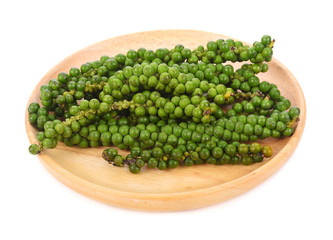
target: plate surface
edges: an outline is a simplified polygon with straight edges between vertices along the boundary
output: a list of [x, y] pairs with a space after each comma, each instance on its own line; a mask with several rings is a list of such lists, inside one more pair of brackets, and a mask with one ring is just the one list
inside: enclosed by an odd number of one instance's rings
[[[293, 136], [285, 139], [268, 139], [263, 142], [272, 146], [275, 154], [270, 159], [249, 166], [233, 165], [212, 166], [207, 164], [189, 167], [180, 167], [176, 169], [160, 171], [159, 170], [143, 168], [140, 174], [135, 175], [130, 173], [127, 168], [114, 167], [102, 159], [101, 154], [105, 147], [82, 149], [75, 147], [67, 147], [59, 142], [56, 149], [45, 151], [38, 156], [43, 165], [59, 180], [74, 190], [94, 199], [116, 206], [133, 209], [152, 211], [170, 211], [192, 209], [211, 205], [236, 196], [251, 189], [265, 180], [281, 167], [289, 158], [299, 143], [305, 125], [306, 115], [306, 108], [304, 96], [299, 83], [287, 68], [274, 58], [269, 64], [269, 72], [259, 75], [261, 81], [265, 80], [276, 84], [280, 90], [282, 95], [289, 99], [293, 106], [298, 106], [301, 110], [300, 121]], [[29, 99], [28, 105], [34, 101], [39, 101], [39, 89], [41, 85], [56, 77], [59, 72], [68, 72], [71, 67], [75, 66], [79, 67], [84, 63], [98, 59], [103, 55], [113, 56], [119, 53], [126, 53], [128, 49], [137, 49], [141, 47], [154, 50], [161, 47], [171, 48], [180, 43], [191, 49], [201, 45], [205, 45], [207, 41], [230, 38], [219, 34], [199, 31], [185, 30], [163, 30], [138, 33], [121, 36], [100, 42], [83, 49], [66, 58], [49, 71], [36, 86]], [[31, 143], [37, 143], [35, 135], [37, 131], [28, 123], [28, 114], [26, 114], [25, 122], [28, 138]]]

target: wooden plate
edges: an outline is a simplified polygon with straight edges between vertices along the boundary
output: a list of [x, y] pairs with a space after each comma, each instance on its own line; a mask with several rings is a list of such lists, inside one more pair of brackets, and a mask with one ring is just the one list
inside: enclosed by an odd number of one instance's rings
[[[90, 149], [82, 149], [75, 147], [67, 147], [60, 142], [55, 150], [47, 150], [38, 155], [41, 162], [56, 178], [74, 190], [92, 198], [116, 206], [133, 209], [152, 211], [170, 211], [192, 209], [214, 204], [238, 195], [258, 185], [280, 168], [289, 158], [299, 143], [304, 128], [306, 117], [306, 109], [305, 100], [300, 85], [288, 69], [274, 58], [269, 64], [269, 72], [260, 75], [261, 79], [277, 84], [282, 95], [290, 99], [292, 106], [298, 106], [301, 110], [300, 121], [293, 136], [285, 139], [269, 139], [265, 142], [273, 147], [274, 153], [273, 157], [260, 163], [249, 166], [235, 165], [225, 165], [219, 166], [205, 165], [189, 167], [180, 167], [176, 169], [162, 171], [143, 168], [141, 174], [133, 175], [125, 168], [114, 167], [102, 159], [101, 154], [105, 147]], [[121, 36], [103, 41], [81, 50], [63, 60], [48, 72], [37, 85], [31, 95], [28, 103], [39, 100], [39, 89], [41, 85], [56, 77], [59, 72], [68, 72], [71, 67], [75, 66], [79, 67], [84, 63], [98, 59], [103, 55], [113, 56], [119, 53], [126, 53], [128, 49], [137, 49], [141, 47], [154, 50], [161, 47], [171, 48], [180, 43], [191, 49], [199, 45], [204, 45], [209, 41], [227, 37], [219, 34], [199, 31], [183, 30], [163, 30], [138, 33]], [[26, 114], [25, 123], [29, 141], [33, 143], [37, 142], [35, 135], [36, 131], [28, 122], [28, 114]]]

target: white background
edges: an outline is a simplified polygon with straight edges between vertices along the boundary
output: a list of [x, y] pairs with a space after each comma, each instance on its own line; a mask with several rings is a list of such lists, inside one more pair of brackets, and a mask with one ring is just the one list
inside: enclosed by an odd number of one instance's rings
[[[0, 67], [1, 158], [0, 173], [0, 239], [181, 239], [333, 239], [332, 226], [333, 205], [332, 188], [333, 179], [332, 134], [332, 56], [332, 29], [333, 17], [329, 1], [198, 1], [92, 1], [31, 1], [1, 1], [0, 10]], [[253, 42], [264, 34], [270, 34], [277, 40], [274, 50], [274, 56], [287, 66], [298, 80], [304, 92], [307, 103], [307, 123], [301, 142], [289, 161], [269, 179], [254, 189], [236, 198], [213, 206], [191, 211], [164, 213], [155, 213], [125, 210], [100, 203], [80, 195], [62, 184], [49, 174], [35, 156], [30, 156], [27, 150], [29, 145], [24, 126], [24, 113], [28, 98], [34, 87], [47, 71], [64, 58], [86, 46], [105, 39], [129, 33], [160, 29], [192, 29], [214, 32]]]

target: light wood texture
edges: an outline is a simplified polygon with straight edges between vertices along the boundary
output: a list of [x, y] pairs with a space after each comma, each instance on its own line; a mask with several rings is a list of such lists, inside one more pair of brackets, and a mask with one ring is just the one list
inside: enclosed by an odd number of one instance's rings
[[[272, 145], [274, 152], [273, 157], [260, 163], [248, 166], [236, 165], [225, 165], [219, 166], [205, 165], [189, 167], [180, 167], [176, 169], [162, 171], [151, 169], [143, 168], [140, 174], [136, 175], [131, 174], [127, 168], [120, 168], [110, 165], [102, 159], [101, 154], [105, 147], [90, 149], [82, 149], [75, 147], [67, 147], [60, 142], [55, 150], [47, 150], [38, 155], [41, 162], [56, 178], [74, 190], [94, 199], [116, 206], [133, 209], [151, 211], [170, 211], [192, 209], [211, 205], [236, 196], [247, 191], [261, 183], [275, 172], [289, 159], [299, 142], [305, 125], [306, 115], [306, 109], [305, 100], [300, 85], [288, 69], [274, 58], [269, 64], [269, 72], [260, 75], [260, 79], [275, 83], [281, 89], [281, 94], [291, 100], [292, 106], [298, 106], [301, 110], [300, 121], [293, 136], [285, 139], [269, 139], [263, 142]], [[141, 47], [154, 50], [161, 47], [171, 48], [180, 43], [191, 49], [210, 40], [215, 40], [228, 37], [218, 34], [198, 31], [184, 30], [163, 30], [130, 34], [106, 40], [85, 48], [63, 60], [48, 72], [36, 86], [28, 102], [39, 101], [39, 89], [41, 85], [56, 77], [59, 72], [67, 72], [73, 66], [79, 66], [88, 61], [99, 59], [103, 55], [113, 56], [119, 53], [126, 53], [128, 49], [137, 49]], [[37, 142], [35, 136], [36, 130], [28, 122], [28, 114], [26, 114], [25, 123], [28, 136], [31, 143]]]

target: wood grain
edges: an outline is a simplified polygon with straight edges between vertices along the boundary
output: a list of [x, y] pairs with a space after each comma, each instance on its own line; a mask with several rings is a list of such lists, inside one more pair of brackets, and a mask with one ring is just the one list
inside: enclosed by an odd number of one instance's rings
[[[236, 165], [225, 165], [219, 166], [205, 165], [189, 167], [180, 167], [176, 169], [162, 171], [151, 169], [143, 168], [140, 174], [136, 175], [130, 174], [127, 168], [118, 168], [110, 165], [102, 159], [101, 154], [105, 147], [90, 149], [82, 149], [75, 147], [67, 147], [60, 142], [56, 149], [45, 151], [38, 156], [42, 164], [59, 180], [74, 190], [94, 199], [116, 206], [133, 209], [151, 211], [171, 211], [192, 209], [212, 205], [239, 195], [253, 188], [269, 177], [281, 167], [290, 157], [300, 141], [306, 121], [306, 106], [304, 96], [299, 83], [287, 68], [274, 58], [269, 64], [269, 72], [259, 75], [261, 79], [277, 84], [282, 95], [290, 99], [292, 106], [298, 106], [301, 110], [300, 121], [294, 134], [291, 138], [279, 139], [268, 139], [263, 142], [272, 145], [274, 152], [273, 157], [260, 163], [248, 166]], [[39, 89], [42, 84], [46, 84], [50, 79], [55, 78], [59, 72], [67, 72], [73, 65], [78, 67], [84, 63], [98, 59], [103, 55], [113, 56], [119, 53], [126, 53], [128, 49], [137, 49], [141, 47], [154, 50], [161, 47], [171, 48], [180, 43], [191, 49], [210, 40], [229, 37], [214, 33], [188, 30], [162, 30], [130, 34], [106, 40], [95, 44], [81, 50], [66, 58], [50, 70], [39, 82], [30, 96], [27, 107], [32, 101], [39, 101]], [[25, 122], [28, 138], [31, 143], [37, 142], [35, 135], [37, 131], [28, 123], [28, 114], [26, 114]]]

